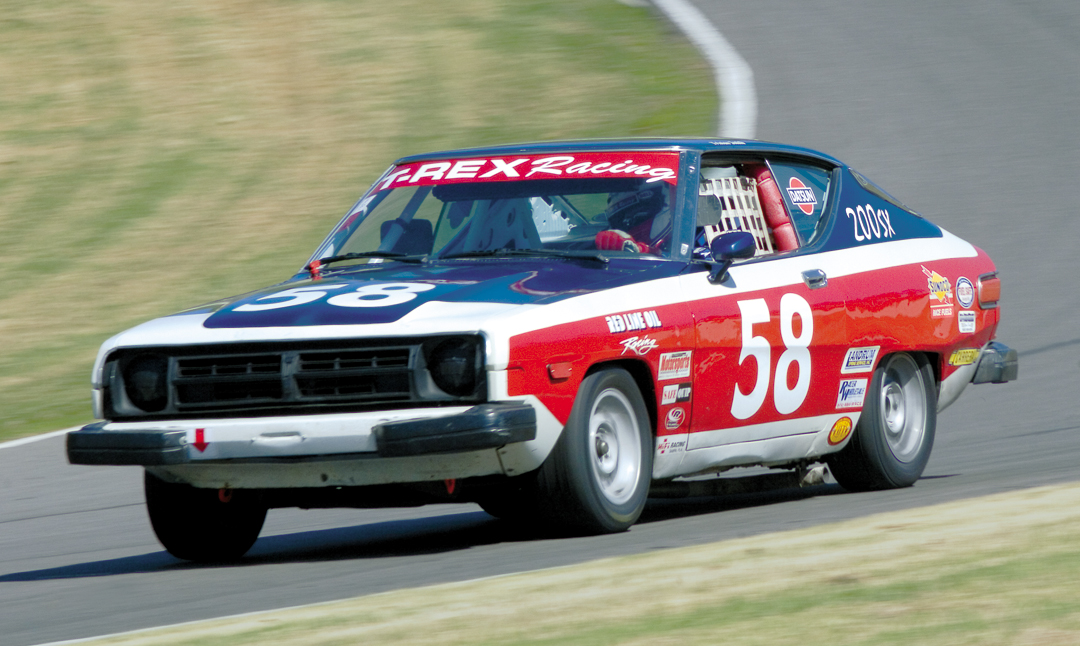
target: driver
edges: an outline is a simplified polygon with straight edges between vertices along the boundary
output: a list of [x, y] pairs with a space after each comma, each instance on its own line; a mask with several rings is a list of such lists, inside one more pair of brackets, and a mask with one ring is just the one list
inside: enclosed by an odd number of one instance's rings
[[667, 188], [661, 181], [654, 183], [644, 183], [635, 191], [610, 193], [606, 211], [607, 221], [610, 228], [597, 234], [595, 238], [595, 245], [599, 250], [627, 251], [638, 253], [659, 253], [661, 244], [665, 240], [671, 226], [671, 214], [667, 202]]

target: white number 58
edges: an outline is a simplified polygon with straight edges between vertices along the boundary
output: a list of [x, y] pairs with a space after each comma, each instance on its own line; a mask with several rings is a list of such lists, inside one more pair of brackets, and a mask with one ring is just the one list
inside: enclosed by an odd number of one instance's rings
[[[807, 396], [810, 384], [811, 362], [809, 347], [813, 334], [813, 322], [811, 306], [805, 299], [795, 294], [784, 294], [780, 302], [780, 330], [785, 349], [779, 359], [773, 385], [773, 402], [779, 414], [789, 414], [798, 409]], [[765, 401], [769, 389], [771, 362], [771, 348], [766, 338], [753, 335], [753, 325], [769, 323], [770, 319], [769, 307], [763, 298], [738, 302], [742, 321], [741, 329], [742, 347], [739, 362], [740, 367], [747, 357], [754, 357], [757, 369], [754, 387], [747, 395], [735, 384], [731, 410], [732, 416], [741, 420], [748, 419], [758, 412]], [[797, 382], [793, 388], [788, 388], [788, 374], [792, 364], [796, 364], [798, 372]], [[794, 317], [797, 313], [801, 319], [801, 331], [797, 337], [794, 332]]]

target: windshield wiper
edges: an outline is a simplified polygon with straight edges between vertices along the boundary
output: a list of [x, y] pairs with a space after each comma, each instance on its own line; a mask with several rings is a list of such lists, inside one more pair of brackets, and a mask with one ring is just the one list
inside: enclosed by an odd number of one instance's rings
[[526, 249], [488, 249], [463, 252], [438, 257], [439, 260], [463, 258], [486, 257], [554, 257], [581, 260], [589, 260], [607, 264], [609, 261], [607, 257], [598, 253], [575, 253], [567, 251], [550, 249], [546, 250]]
[[413, 255], [396, 252], [370, 251], [368, 252], [355, 252], [331, 256], [315, 260], [304, 267], [312, 276], [318, 275], [322, 268], [329, 264], [337, 262], [358, 259], [387, 259], [400, 262], [413, 263], [424, 263], [427, 259], [427, 255]]
[[426, 255], [418, 255], [406, 254], [398, 252], [368, 251], [370, 252], [355, 252], [327, 257], [327, 258], [318, 259], [312, 263], [318, 262], [320, 266], [324, 266], [328, 264], [347, 260], [371, 258], [383, 258], [403, 262], [420, 263], [424, 262], [427, 257]]

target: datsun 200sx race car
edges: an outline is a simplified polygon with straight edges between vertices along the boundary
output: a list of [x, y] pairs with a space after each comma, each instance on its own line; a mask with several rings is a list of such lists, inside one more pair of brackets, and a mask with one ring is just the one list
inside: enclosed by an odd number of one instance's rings
[[92, 373], [95, 416], [102, 420], [67, 435], [67, 456], [76, 464], [143, 465], [148, 513], [159, 540], [175, 556], [196, 561], [238, 558], [255, 542], [269, 507], [407, 507], [432, 502], [475, 502], [494, 515], [582, 534], [626, 530], [639, 516], [652, 487], [654, 491], [739, 467], [767, 467], [799, 473], [823, 461], [842, 486], [853, 491], [910, 486], [921, 476], [934, 442], [936, 413], [955, 401], [967, 385], [1016, 379], [1016, 352], [993, 340], [999, 320], [1000, 279], [987, 253], [930, 223], [842, 162], [812, 150], [760, 142], [697, 140], [632, 140], [548, 143], [443, 152], [400, 159], [354, 205], [298, 273], [284, 283], [145, 323], [105, 342]]

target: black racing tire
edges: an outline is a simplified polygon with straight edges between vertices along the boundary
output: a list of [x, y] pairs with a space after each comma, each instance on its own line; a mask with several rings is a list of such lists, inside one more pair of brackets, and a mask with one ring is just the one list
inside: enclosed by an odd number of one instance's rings
[[265, 520], [267, 509], [260, 501], [258, 491], [201, 489], [184, 484], [169, 483], [146, 471], [144, 478], [147, 511], [156, 536], [169, 553], [178, 558], [198, 562], [220, 562], [233, 561], [242, 557], [256, 541]]
[[518, 524], [528, 525], [536, 520], [538, 513], [536, 502], [537, 498], [537, 470], [523, 475], [509, 478], [497, 488], [491, 488], [475, 495], [475, 502], [488, 514], [498, 519]]
[[599, 534], [625, 531], [638, 519], [646, 502], [652, 475], [653, 441], [651, 425], [640, 391], [632, 377], [623, 369], [609, 368], [588, 375], [581, 384], [567, 424], [551, 453], [536, 474], [536, 505], [540, 520], [551, 529], [578, 534]]
[[912, 486], [924, 471], [932, 450], [936, 429], [937, 387], [932, 367], [922, 355], [898, 353], [885, 357], [873, 374], [866, 396], [863, 411], [851, 440], [841, 451], [826, 458], [831, 472], [841, 486], [852, 491], [882, 490]]

